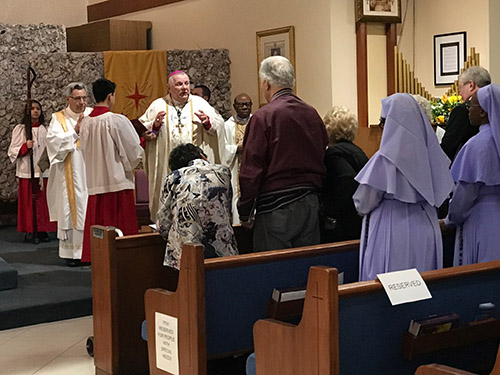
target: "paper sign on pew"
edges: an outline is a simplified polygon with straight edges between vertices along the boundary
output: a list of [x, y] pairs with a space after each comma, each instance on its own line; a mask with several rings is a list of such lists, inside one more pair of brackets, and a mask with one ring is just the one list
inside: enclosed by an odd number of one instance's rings
[[432, 298], [432, 297], [424, 281], [418, 272], [415, 268], [406, 270], [391, 272], [383, 274], [378, 274], [377, 277], [382, 284], [390, 300], [392, 305], [396, 305], [405, 303], [418, 301]]
[[179, 375], [178, 337], [178, 328], [177, 324], [178, 322], [177, 318], [156, 312], [155, 317], [156, 362], [156, 367], [173, 375]]

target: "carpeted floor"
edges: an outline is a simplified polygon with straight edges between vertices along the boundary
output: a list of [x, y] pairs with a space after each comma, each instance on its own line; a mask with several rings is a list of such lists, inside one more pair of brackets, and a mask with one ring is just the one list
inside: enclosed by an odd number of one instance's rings
[[65, 261], [58, 256], [58, 242], [53, 233], [50, 234], [52, 241], [47, 243], [41, 243], [37, 245], [23, 242], [24, 234], [16, 232], [16, 227], [0, 227], [0, 257], [18, 271], [18, 288], [4, 291], [0, 291], [0, 330], [35, 324], [84, 316], [92, 314], [91, 289], [91, 272], [90, 267], [84, 267], [70, 268], [65, 265]]

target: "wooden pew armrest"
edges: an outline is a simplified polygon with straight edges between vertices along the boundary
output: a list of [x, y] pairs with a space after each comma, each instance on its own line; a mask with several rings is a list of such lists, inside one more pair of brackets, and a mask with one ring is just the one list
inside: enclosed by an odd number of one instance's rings
[[435, 364], [428, 364], [430, 365], [425, 365], [418, 367], [415, 374], [418, 375], [476, 375], [476, 374], [458, 369], [443, 365]]

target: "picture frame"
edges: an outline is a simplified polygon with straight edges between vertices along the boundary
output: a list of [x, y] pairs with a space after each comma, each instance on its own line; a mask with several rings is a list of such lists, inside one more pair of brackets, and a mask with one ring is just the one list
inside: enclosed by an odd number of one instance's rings
[[401, 23], [401, 0], [355, 0], [355, 8], [356, 22], [371, 22], [394, 23]]
[[[291, 63], [294, 68], [295, 74], [296, 76], [295, 55], [295, 35], [294, 26], [288, 26], [266, 30], [256, 32], [257, 64], [257, 77], [260, 67], [261, 61], [270, 56], [277, 55], [286, 57]], [[267, 103], [261, 92], [259, 83], [259, 108]], [[296, 92], [296, 87], [294, 87], [294, 92]], [[259, 77], [258, 82], [260, 82]]]
[[466, 31], [435, 35], [434, 36], [434, 82], [435, 86], [451, 85], [457, 80], [460, 73], [464, 67], [464, 62], [467, 60]]

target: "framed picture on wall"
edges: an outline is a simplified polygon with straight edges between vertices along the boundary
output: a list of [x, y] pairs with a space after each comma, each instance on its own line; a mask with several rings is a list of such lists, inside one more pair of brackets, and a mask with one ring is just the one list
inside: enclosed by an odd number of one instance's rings
[[[288, 26], [284, 27], [261, 31], [256, 32], [257, 62], [257, 74], [259, 70], [261, 61], [270, 56], [277, 56], [277, 55], [286, 57], [291, 63], [295, 69], [295, 57], [294, 34], [294, 26]], [[260, 83], [259, 85], [259, 106], [266, 104], [264, 99], [260, 91]]]
[[466, 51], [466, 32], [457, 32], [453, 33], [434, 35], [434, 83], [436, 86], [453, 84], [455, 80], [457, 80], [460, 73], [464, 66], [464, 63], [467, 58]]
[[401, 23], [401, 0], [355, 0], [356, 22], [371, 22], [394, 23]]

